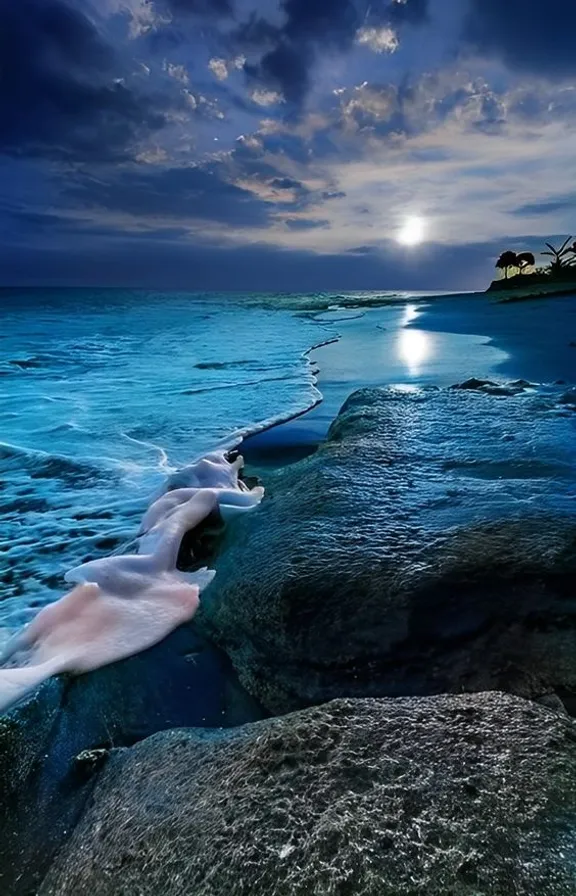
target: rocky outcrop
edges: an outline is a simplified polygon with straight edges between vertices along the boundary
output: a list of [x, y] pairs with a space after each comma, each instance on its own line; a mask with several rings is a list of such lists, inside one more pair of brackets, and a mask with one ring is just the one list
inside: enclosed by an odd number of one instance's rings
[[218, 735], [184, 729], [160, 734], [128, 750], [114, 751], [77, 829], [40, 888], [39, 896], [159, 896], [321, 896], [445, 896], [452, 893], [473, 896], [569, 896], [576, 891], [576, 866], [573, 847], [576, 818], [576, 724], [564, 716], [513, 697], [494, 693], [417, 699], [341, 701]]
[[0, 719], [0, 891], [5, 896], [33, 896], [56, 853], [71, 834], [110, 749], [132, 744], [157, 732], [177, 726], [232, 726], [262, 718], [263, 712], [239, 686], [226, 657], [205, 642], [189, 626], [181, 628], [161, 644], [143, 654], [75, 679], [64, 676], [47, 681], [31, 698]]
[[440, 391], [365, 390], [352, 395], [333, 424], [326, 444], [312, 457], [274, 474], [266, 482], [268, 496], [258, 513], [235, 527], [218, 561], [218, 575], [205, 600], [199, 623], [229, 653], [245, 687], [276, 714], [339, 697], [419, 695], [497, 689], [535, 698], [555, 691], [572, 711], [576, 709], [576, 453], [571, 418], [558, 402], [561, 392], [534, 390], [527, 383], [493, 394], [468, 388]]

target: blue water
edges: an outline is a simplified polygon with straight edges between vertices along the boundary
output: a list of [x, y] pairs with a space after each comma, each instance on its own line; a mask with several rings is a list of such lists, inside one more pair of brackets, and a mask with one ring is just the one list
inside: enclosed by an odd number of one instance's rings
[[[124, 550], [133, 540], [150, 499], [164, 489], [167, 477], [215, 447], [236, 444], [242, 436], [288, 419], [319, 403], [314, 364], [309, 360], [309, 348], [339, 338], [342, 340], [310, 355], [320, 367], [324, 403], [292, 425], [292, 436], [297, 443], [322, 438], [343, 401], [357, 386], [434, 384], [444, 387], [472, 376], [493, 376], [508, 356], [482, 336], [441, 334], [422, 324], [426, 305], [408, 294], [218, 295], [102, 290], [0, 290], [0, 642], [41, 606], [65, 593], [64, 573], [83, 562]], [[472, 333], [482, 333], [482, 319], [478, 314]]]
[[223, 442], [309, 408], [319, 399], [311, 366], [304, 354], [312, 345], [335, 336], [308, 316], [310, 309], [330, 307], [331, 297], [226, 296], [124, 291], [3, 291], [0, 301], [0, 626], [10, 630], [25, 621], [27, 611], [63, 594], [63, 573], [71, 566], [122, 548], [133, 537], [144, 509], [170, 473]]

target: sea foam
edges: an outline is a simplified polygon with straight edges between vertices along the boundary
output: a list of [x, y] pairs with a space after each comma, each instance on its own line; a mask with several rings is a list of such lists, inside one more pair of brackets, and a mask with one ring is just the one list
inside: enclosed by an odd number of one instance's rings
[[9, 668], [0, 669], [0, 711], [4, 711], [50, 677], [63, 672], [79, 675], [136, 654], [160, 642], [177, 627], [193, 618], [198, 608], [201, 591], [209, 585], [216, 573], [205, 568], [188, 573], [176, 569], [183, 536], [199, 527], [213, 514], [218, 514], [225, 520], [258, 507], [264, 492], [262, 488], [248, 489], [239, 476], [244, 461], [240, 456], [231, 463], [224, 453], [213, 453], [182, 471], [184, 478], [194, 486], [169, 492], [154, 502], [147, 512], [141, 525], [138, 553], [110, 556], [82, 564], [66, 573], [65, 580], [77, 587], [43, 610], [20, 632], [11, 639], [0, 658], [0, 664], [13, 663]]

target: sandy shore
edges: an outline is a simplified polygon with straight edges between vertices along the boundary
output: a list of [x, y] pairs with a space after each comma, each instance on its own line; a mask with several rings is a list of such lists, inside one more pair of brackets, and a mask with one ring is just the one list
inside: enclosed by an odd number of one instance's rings
[[534, 300], [524, 305], [501, 303], [496, 294], [474, 294], [426, 299], [417, 298], [406, 304], [357, 311], [350, 318], [336, 311], [317, 316], [319, 328], [341, 336], [338, 342], [322, 346], [311, 353], [311, 359], [319, 371], [318, 387], [324, 400], [312, 411], [246, 441], [243, 448], [248, 461], [255, 465], [275, 465], [304, 457], [325, 437], [330, 425], [347, 397], [355, 390], [362, 387], [399, 385], [411, 389], [424, 385], [449, 386], [472, 377], [496, 379], [524, 379], [540, 383], [576, 383], [576, 298], [558, 297]]

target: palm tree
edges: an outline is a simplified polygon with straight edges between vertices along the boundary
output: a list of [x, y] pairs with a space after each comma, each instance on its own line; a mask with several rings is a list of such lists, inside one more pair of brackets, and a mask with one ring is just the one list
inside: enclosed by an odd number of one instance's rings
[[517, 265], [523, 274], [527, 268], [535, 266], [535, 257], [533, 253], [529, 252], [524, 252], [517, 255]]
[[[549, 243], [545, 243], [550, 251], [545, 251], [541, 253], [553, 258], [550, 270], [553, 275], [558, 273], [567, 267], [570, 267], [576, 264], [576, 243], [569, 245], [573, 237], [569, 236], [558, 250]], [[572, 258], [567, 258], [572, 254]]]
[[518, 256], [512, 251], [506, 251], [501, 255], [496, 263], [495, 267], [504, 271], [506, 281], [508, 278], [508, 272], [510, 267], [518, 267]]

